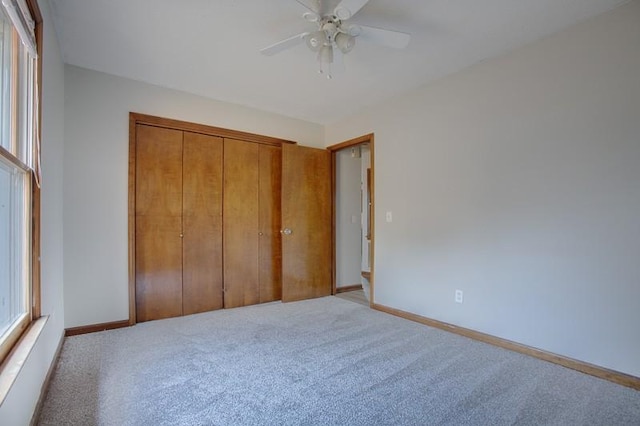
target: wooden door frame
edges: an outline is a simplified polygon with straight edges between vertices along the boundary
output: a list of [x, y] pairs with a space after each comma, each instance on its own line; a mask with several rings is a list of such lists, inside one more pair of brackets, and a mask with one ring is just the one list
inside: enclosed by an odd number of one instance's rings
[[[136, 126], [140, 124], [202, 134], [230, 139], [237, 139], [250, 142], [274, 146], [281, 146], [285, 144], [297, 144], [297, 142], [278, 138], [200, 124], [154, 116], [133, 112], [129, 112], [129, 158], [128, 181], [128, 279], [129, 301], [129, 314], [128, 325], [135, 325], [137, 321], [136, 308], [135, 227], [136, 183], [136, 145], [137, 139]], [[101, 330], [105, 329], [105, 324], [98, 324], [97, 327]], [[126, 321], [117, 322], [117, 327], [123, 326]]]
[[374, 133], [371, 133], [355, 138], [327, 147], [331, 154], [331, 180], [332, 190], [331, 194], [332, 208], [332, 295], [336, 295], [336, 275], [337, 271], [336, 262], [336, 243], [337, 239], [336, 230], [336, 192], [337, 188], [336, 165], [336, 155], [338, 151], [368, 143], [370, 150], [370, 161], [371, 177], [370, 192], [371, 214], [369, 219], [371, 232], [370, 239], [371, 244], [369, 253], [370, 257], [370, 296], [369, 305], [372, 306], [374, 298], [374, 270], [375, 258], [374, 254], [375, 246], [375, 178]]

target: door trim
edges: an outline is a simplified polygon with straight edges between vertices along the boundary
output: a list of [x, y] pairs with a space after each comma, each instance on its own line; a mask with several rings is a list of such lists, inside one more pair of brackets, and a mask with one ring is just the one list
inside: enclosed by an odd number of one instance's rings
[[332, 190], [331, 194], [332, 214], [332, 295], [337, 294], [336, 285], [336, 242], [337, 238], [336, 233], [336, 187], [337, 183], [336, 174], [336, 153], [341, 150], [352, 147], [364, 144], [369, 144], [371, 158], [370, 163], [371, 175], [370, 194], [371, 210], [370, 221], [371, 233], [370, 258], [370, 297], [369, 304], [373, 307], [374, 295], [374, 282], [375, 250], [375, 166], [374, 133], [371, 133], [355, 138], [327, 147], [331, 154], [331, 184]]

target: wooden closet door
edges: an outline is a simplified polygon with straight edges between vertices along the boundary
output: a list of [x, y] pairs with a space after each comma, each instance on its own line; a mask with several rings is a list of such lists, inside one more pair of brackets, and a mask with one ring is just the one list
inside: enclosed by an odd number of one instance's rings
[[260, 145], [259, 150], [259, 257], [258, 261], [259, 275], [259, 288], [260, 304], [281, 299], [282, 292], [281, 271], [282, 264], [281, 241], [281, 172], [282, 156], [280, 147]]
[[258, 188], [259, 170], [259, 144], [231, 139], [224, 139], [223, 231], [224, 281], [224, 308], [231, 308], [259, 303], [258, 240], [258, 216], [259, 194]]
[[221, 138], [200, 134], [185, 132], [183, 150], [183, 297], [183, 315], [215, 310], [223, 308], [222, 245], [222, 194], [223, 142]]
[[282, 149], [283, 154], [282, 175], [282, 225], [285, 231], [282, 240], [283, 271], [282, 284], [282, 299], [285, 302], [331, 295], [332, 253], [332, 243], [331, 164], [329, 151], [295, 145], [283, 144]]
[[137, 124], [136, 157], [135, 251], [135, 263], [136, 315], [139, 322], [182, 315], [182, 145], [183, 133], [179, 131]]

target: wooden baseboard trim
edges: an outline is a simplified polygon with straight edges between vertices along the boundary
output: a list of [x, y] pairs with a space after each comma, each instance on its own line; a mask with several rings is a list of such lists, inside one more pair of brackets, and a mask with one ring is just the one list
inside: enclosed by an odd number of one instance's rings
[[62, 333], [59, 340], [54, 356], [44, 380], [37, 403], [30, 422], [30, 426], [36, 426], [38, 422], [42, 409], [45, 400], [48, 393], [53, 375], [57, 367], [64, 340], [64, 333]]
[[363, 289], [362, 284], [354, 284], [356, 285], [345, 286], [336, 288], [336, 294], [347, 292], [355, 291]]
[[638, 390], [640, 390], [640, 378], [613, 370], [542, 350], [522, 344], [487, 334], [462, 327], [457, 326], [375, 303], [370, 306], [376, 310], [409, 320], [433, 327], [516, 352], [520, 353], [553, 363], [618, 384]]
[[129, 320], [123, 320], [121, 321], [110, 322], [83, 326], [74, 327], [65, 329], [65, 336], [73, 336], [77, 335], [90, 333], [121, 328], [127, 327], [131, 326]]

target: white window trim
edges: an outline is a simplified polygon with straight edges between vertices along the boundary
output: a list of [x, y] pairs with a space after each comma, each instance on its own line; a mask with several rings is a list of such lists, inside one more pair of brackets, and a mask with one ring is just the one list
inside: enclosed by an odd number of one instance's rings
[[35, 33], [35, 23], [31, 17], [28, 7], [25, 0], [2, 0], [2, 6], [15, 27], [19, 35], [22, 42], [25, 46], [29, 53], [34, 58], [38, 58]]

